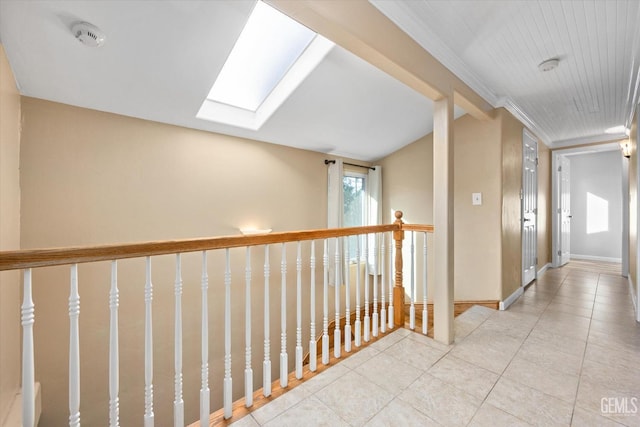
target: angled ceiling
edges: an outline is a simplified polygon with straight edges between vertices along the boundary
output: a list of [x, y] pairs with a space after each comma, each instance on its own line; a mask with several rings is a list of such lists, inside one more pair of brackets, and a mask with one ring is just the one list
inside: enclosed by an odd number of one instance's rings
[[[0, 35], [20, 90], [23, 95], [124, 115], [370, 161], [379, 159], [432, 131], [432, 102], [339, 46], [335, 47], [274, 114], [260, 130], [254, 131], [197, 119], [196, 115], [249, 16], [256, 0], [178, 1], [2, 1], [0, 5]], [[69, 28], [77, 21], [87, 21], [99, 27], [106, 35], [106, 42], [101, 48], [89, 48], [76, 41]]]
[[[585, 1], [563, 0], [488, 0], [478, 1], [456, 0], [443, 1], [425, 0], [399, 1], [369, 0], [374, 5], [416, 41], [495, 107], [504, 106], [526, 123], [549, 145], [559, 147], [613, 139], [604, 129], [621, 125], [630, 126], [632, 111], [638, 100], [638, 69], [640, 61], [640, 3], [636, 0], [605, 0]], [[538, 70], [538, 64], [550, 58], [560, 59], [559, 67], [545, 73]]]
[[[340, 47], [335, 47], [259, 131], [253, 131], [197, 119], [196, 115], [251, 12], [255, 0], [57, 1], [20, 1], [0, 0], [0, 36], [22, 95], [171, 124], [371, 161], [379, 159], [432, 131], [432, 102]], [[635, 0], [555, 1], [519, 0], [502, 1], [430, 0], [393, 1], [369, 0], [374, 5], [494, 107], [505, 106], [553, 148], [613, 139], [603, 131], [611, 126], [628, 125], [638, 97], [638, 69], [640, 59], [640, 3]], [[107, 35], [105, 46], [94, 50], [76, 42], [69, 28], [77, 21], [88, 21], [101, 28]], [[542, 74], [536, 65], [554, 56], [560, 59], [559, 68]], [[456, 118], [465, 112], [457, 108]]]

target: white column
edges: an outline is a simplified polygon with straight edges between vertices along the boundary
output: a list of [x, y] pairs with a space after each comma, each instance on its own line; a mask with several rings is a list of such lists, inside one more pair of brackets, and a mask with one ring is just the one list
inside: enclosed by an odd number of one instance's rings
[[251, 248], [246, 246], [245, 275], [245, 369], [244, 373], [245, 399], [245, 406], [250, 408], [253, 404], [253, 373], [251, 363], [251, 312], [252, 309], [251, 304]]
[[414, 242], [415, 238], [415, 232], [411, 230], [411, 238], [410, 255], [411, 259], [410, 266], [411, 270], [410, 293], [411, 298], [410, 305], [410, 329], [415, 331], [415, 302], [416, 296], [415, 273], [415, 246]]
[[369, 268], [368, 255], [369, 251], [368, 242], [368, 233], [365, 237], [365, 248], [364, 252], [365, 266], [365, 289], [364, 293], [365, 299], [364, 329], [364, 341], [367, 342], [371, 339], [370, 335], [371, 331], [370, 307], [369, 292], [370, 294], [369, 283]]
[[362, 338], [361, 309], [361, 254], [360, 250], [361, 240], [361, 236], [358, 234], [357, 239], [356, 252], [356, 316], [354, 326], [355, 330], [354, 337], [354, 343], [356, 347], [360, 347]]
[[311, 271], [310, 284], [310, 330], [309, 353], [309, 368], [311, 372], [315, 372], [317, 368], [317, 354], [316, 331], [316, 313], [315, 309], [316, 299], [316, 268], [315, 245], [315, 241], [311, 241], [311, 248], [310, 267]]
[[181, 271], [181, 253], [176, 254], [176, 271], [174, 293], [175, 291], [175, 308], [174, 331], [174, 422], [174, 427], [184, 427], [184, 412], [183, 389], [182, 360], [182, 289], [183, 285]]
[[265, 244], [264, 267], [264, 321], [263, 319], [264, 327], [264, 350], [263, 373], [263, 394], [266, 398], [271, 395], [271, 371], [270, 348], [270, 313], [269, 290], [270, 269], [269, 252], [269, 246]]
[[427, 243], [428, 243], [427, 236], [428, 236], [427, 232], [424, 232], [423, 253], [423, 295], [422, 326], [422, 331], [425, 336], [428, 332], [428, 310], [427, 277], [428, 270]]
[[35, 319], [34, 309], [35, 307], [32, 298], [32, 269], [24, 269], [24, 288], [23, 303], [21, 309], [21, 320], [23, 331], [22, 370], [22, 396], [23, 400], [22, 417], [23, 427], [35, 427], [35, 422], [34, 357], [33, 327]]
[[144, 427], [154, 427], [153, 397], [153, 343], [152, 320], [152, 310], [153, 288], [151, 277], [151, 264], [150, 257], [146, 257], [146, 271], [145, 294], [145, 400], [144, 423]]
[[378, 302], [378, 287], [379, 281], [378, 274], [378, 248], [377, 246], [378, 238], [377, 234], [374, 234], [373, 243], [374, 241], [373, 256], [373, 265], [374, 269], [373, 274], [374, 278], [373, 295], [373, 303], [372, 332], [372, 336], [376, 337], [380, 334], [378, 333], [379, 325]]
[[323, 268], [324, 266], [323, 281], [323, 325], [322, 348], [322, 363], [326, 366], [329, 362], [329, 346], [328, 323], [328, 279], [329, 275], [328, 256], [328, 243], [327, 239], [324, 239]]
[[230, 251], [228, 247], [225, 251], [225, 273], [224, 277], [225, 291], [224, 344], [225, 353], [224, 360], [223, 404], [225, 420], [232, 416], [232, 399], [231, 350], [231, 281], [230, 258]]
[[433, 148], [434, 180], [433, 184], [434, 198], [434, 251], [435, 261], [434, 265], [435, 285], [433, 289], [434, 315], [434, 337], [437, 341], [447, 344], [452, 344], [454, 337], [453, 321], [454, 315], [454, 286], [453, 282], [454, 274], [454, 258], [453, 253], [454, 231], [453, 208], [453, 173], [454, 169], [453, 136], [453, 97], [451, 94], [433, 103], [434, 115]]
[[287, 307], [286, 296], [286, 277], [287, 273], [286, 252], [286, 248], [285, 243], [282, 243], [281, 275], [281, 341], [280, 364], [280, 385], [284, 388], [288, 386], [288, 357], [286, 345], [287, 340], [286, 327], [286, 311]]
[[389, 283], [388, 292], [389, 307], [388, 314], [388, 327], [390, 330], [394, 328], [394, 313], [393, 298], [394, 276], [394, 258], [393, 254], [394, 246], [393, 232], [389, 232], [389, 249], [388, 264], [389, 268], [388, 273], [388, 285]]
[[335, 306], [334, 349], [334, 355], [337, 359], [341, 357], [341, 341], [340, 318], [340, 292], [342, 284], [342, 278], [340, 277], [341, 267], [340, 269], [341, 263], [340, 238], [336, 236], [335, 241], [335, 281], [334, 298]]
[[208, 368], [208, 350], [209, 346], [208, 333], [208, 279], [207, 256], [207, 251], [202, 251], [202, 267], [201, 290], [201, 378], [200, 401], [200, 424], [205, 426], [209, 423], [210, 411], [210, 390], [208, 384], [209, 369]]
[[301, 247], [301, 241], [298, 241], [297, 246], [296, 269], [297, 273], [296, 282], [297, 289], [296, 290], [296, 353], [295, 366], [296, 378], [302, 378], [303, 372], [303, 358], [302, 335], [302, 270]]
[[112, 261], [111, 266], [111, 286], [109, 296], [110, 319], [109, 362], [109, 427], [119, 427], [119, 342], [118, 319], [119, 293], [117, 285], [117, 261]]
[[69, 427], [80, 427], [80, 365], [79, 342], [79, 325], [80, 299], [78, 291], [78, 271], [77, 264], [72, 264], [71, 269], [69, 307], [70, 329], [69, 355]]
[[381, 269], [381, 282], [380, 291], [381, 295], [380, 332], [385, 334], [386, 330], [386, 302], [385, 298], [386, 292], [385, 286], [386, 286], [386, 274], [385, 243], [385, 233], [381, 233], [380, 239], [381, 239], [380, 259], [379, 261]]
[[350, 264], [349, 241], [349, 236], [345, 236], [343, 239], [345, 247], [344, 256], [344, 268], [346, 285], [345, 296], [345, 313], [346, 317], [345, 324], [345, 329], [344, 346], [345, 352], [350, 352], [352, 344], [351, 333], [351, 325], [350, 318], [351, 314], [350, 307]]

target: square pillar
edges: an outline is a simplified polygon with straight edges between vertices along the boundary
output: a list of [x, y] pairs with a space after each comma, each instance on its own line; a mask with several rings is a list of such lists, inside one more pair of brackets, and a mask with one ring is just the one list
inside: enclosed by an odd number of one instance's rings
[[434, 212], [434, 258], [435, 282], [433, 287], [434, 319], [434, 339], [447, 345], [454, 341], [454, 259], [453, 178], [454, 167], [453, 136], [453, 96], [450, 95], [434, 102], [433, 160], [434, 168], [433, 192], [434, 196], [433, 208]]

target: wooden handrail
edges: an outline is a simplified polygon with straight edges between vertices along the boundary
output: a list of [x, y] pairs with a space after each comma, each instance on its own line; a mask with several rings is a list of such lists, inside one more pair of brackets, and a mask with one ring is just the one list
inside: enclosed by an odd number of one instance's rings
[[0, 251], [0, 271], [51, 266], [68, 265], [72, 264], [161, 255], [221, 249], [320, 239], [353, 235], [394, 231], [399, 231], [399, 228], [432, 232], [434, 227], [430, 225], [402, 224], [395, 223], [385, 225], [285, 232], [272, 233], [263, 235], [235, 236], [146, 242], [94, 246], [40, 249], [9, 251]]

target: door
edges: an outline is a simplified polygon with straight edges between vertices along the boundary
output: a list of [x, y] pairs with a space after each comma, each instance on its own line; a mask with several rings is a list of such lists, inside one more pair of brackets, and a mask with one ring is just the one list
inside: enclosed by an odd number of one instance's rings
[[565, 265], [570, 259], [570, 236], [571, 224], [570, 201], [570, 162], [567, 156], [562, 155], [559, 160], [558, 175], [559, 190], [558, 193], [559, 198], [558, 203], [559, 243], [558, 252], [559, 266]]
[[523, 179], [521, 212], [522, 224], [522, 267], [523, 287], [536, 278], [537, 266], [537, 164], [538, 160], [537, 155], [537, 141], [526, 129], [523, 133]]

